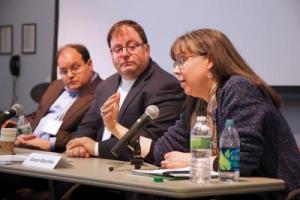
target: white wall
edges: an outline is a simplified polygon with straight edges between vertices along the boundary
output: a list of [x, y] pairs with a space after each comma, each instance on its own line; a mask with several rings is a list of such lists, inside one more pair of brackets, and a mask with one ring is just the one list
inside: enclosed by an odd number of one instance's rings
[[[294, 0], [181, 0], [84, 0], [60, 0], [60, 18], [58, 40], [58, 46], [74, 41], [84, 43], [90, 50], [97, 71], [105, 78], [114, 72], [106, 39], [107, 33], [112, 25], [119, 20], [126, 19], [134, 19], [144, 27], [150, 43], [152, 58], [168, 71], [172, 72], [172, 62], [169, 55], [170, 46], [177, 36], [193, 29], [207, 27], [221, 30], [227, 34], [242, 55], [255, 71], [265, 79], [270, 85], [300, 85], [300, 68], [298, 59], [300, 55], [300, 0]], [[300, 125], [299, 121], [300, 103], [296, 100], [285, 100], [282, 111], [289, 123], [299, 144], [300, 144]]]
[[114, 71], [110, 58], [110, 54], [106, 42], [106, 35], [112, 25], [122, 19], [133, 19], [140, 23], [144, 28], [148, 37], [153, 57], [166, 71], [172, 72], [172, 62], [169, 55], [169, 49], [175, 38], [187, 31], [199, 28], [207, 27], [221, 30], [231, 39], [241, 54], [256, 72], [271, 85], [300, 85], [300, 68], [298, 60], [300, 56], [300, 0], [294, 0], [174, 0], [64, 0], [60, 0], [60, 18], [58, 40], [59, 46], [74, 41], [84, 43], [90, 50], [97, 70], [104, 78], [113, 73]]
[[[30, 98], [30, 90], [37, 84], [43, 82], [50, 82], [53, 50], [54, 16], [54, 0], [0, 0], [0, 25], [11, 24], [13, 25], [13, 54], [19, 54], [21, 57], [21, 74], [17, 81], [16, 92], [20, 103], [24, 106], [25, 112], [32, 112], [37, 108], [37, 104]], [[10, 108], [12, 99], [12, 77], [9, 72], [9, 60], [12, 55], [0, 55], [0, 88], [1, 92], [0, 101], [0, 110], [5, 110]], [[37, 23], [37, 47], [36, 54], [21, 54], [21, 29], [23, 23]]]

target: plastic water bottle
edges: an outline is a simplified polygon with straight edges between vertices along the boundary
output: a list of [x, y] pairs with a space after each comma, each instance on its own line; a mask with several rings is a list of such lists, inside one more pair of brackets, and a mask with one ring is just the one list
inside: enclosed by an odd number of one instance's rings
[[238, 133], [234, 127], [234, 121], [231, 119], [227, 119], [225, 123], [225, 127], [220, 138], [219, 147], [220, 145], [219, 158], [219, 178], [221, 182], [237, 182], [240, 175], [240, 141]]
[[29, 121], [28, 121], [24, 115], [20, 115], [18, 121], [17, 125], [18, 129], [18, 135], [25, 134], [31, 134], [32, 132], [31, 126]]
[[210, 180], [210, 158], [212, 145], [211, 147], [211, 141], [212, 135], [205, 116], [198, 116], [195, 123], [190, 132], [190, 136], [191, 138], [190, 142], [191, 152], [192, 157], [191, 161], [190, 176], [191, 182], [196, 183], [205, 183]]

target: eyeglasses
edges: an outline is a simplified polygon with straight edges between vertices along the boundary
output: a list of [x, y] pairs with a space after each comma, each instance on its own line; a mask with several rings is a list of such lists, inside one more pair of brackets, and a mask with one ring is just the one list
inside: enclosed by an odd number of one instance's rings
[[178, 56], [175, 60], [173, 64], [173, 67], [175, 70], [176, 66], [177, 66], [182, 69], [184, 67], [184, 63], [186, 63], [189, 59], [190, 58], [196, 58], [198, 56], [204, 56], [208, 54], [204, 54], [204, 53], [202, 54], [194, 54], [187, 56]]
[[139, 47], [145, 44], [143, 43], [139, 43], [141, 44], [129, 44], [125, 46], [116, 46], [112, 48], [111, 47], [111, 52], [115, 55], [121, 55], [121, 52], [122, 54], [124, 48], [130, 53], [135, 53], [137, 52]]
[[181, 56], [177, 57], [173, 64], [173, 68], [177, 68], [175, 67], [177, 66], [181, 68], [183, 68], [184, 63], [190, 58], [195, 57], [200, 55], [197, 54], [192, 54], [194, 55], [185, 56]]
[[68, 74], [68, 70], [69, 72], [69, 69], [72, 74], [76, 74], [80, 73], [81, 69], [82, 69], [82, 65], [76, 64], [74, 66], [73, 64], [70, 68], [64, 69], [59, 69], [59, 72], [61, 76], [67, 76]]

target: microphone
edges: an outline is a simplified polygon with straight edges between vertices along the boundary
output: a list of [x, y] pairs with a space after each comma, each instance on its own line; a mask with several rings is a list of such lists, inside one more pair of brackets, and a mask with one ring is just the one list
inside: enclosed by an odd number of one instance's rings
[[15, 116], [18, 116], [22, 114], [23, 112], [23, 106], [19, 104], [14, 104], [9, 110], [4, 112], [4, 113], [0, 115], [0, 125], [1, 125], [7, 120]]
[[147, 107], [145, 112], [131, 127], [127, 132], [114, 146], [111, 150], [111, 152], [114, 156], [118, 157], [119, 153], [124, 147], [126, 145], [130, 145], [129, 142], [132, 139], [137, 137], [137, 135], [141, 129], [145, 127], [151, 120], [153, 120], [157, 119], [159, 115], [159, 111], [158, 107], [154, 105], [151, 105]]

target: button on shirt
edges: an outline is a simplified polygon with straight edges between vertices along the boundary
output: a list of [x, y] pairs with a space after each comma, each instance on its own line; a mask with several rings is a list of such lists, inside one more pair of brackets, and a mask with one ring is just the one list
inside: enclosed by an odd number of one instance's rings
[[51, 144], [51, 150], [54, 149], [55, 141], [56, 141], [56, 137], [52, 137], [47, 133], [43, 132], [48, 120], [52, 119], [53, 120], [57, 120], [62, 121], [63, 118], [65, 114], [69, 108], [74, 103], [78, 96], [78, 92], [73, 92], [69, 90], [65, 87], [64, 91], [61, 94], [51, 106], [48, 113], [41, 119], [35, 130], [33, 134], [40, 138], [45, 140], [49, 140]]

